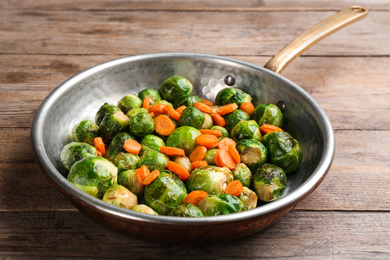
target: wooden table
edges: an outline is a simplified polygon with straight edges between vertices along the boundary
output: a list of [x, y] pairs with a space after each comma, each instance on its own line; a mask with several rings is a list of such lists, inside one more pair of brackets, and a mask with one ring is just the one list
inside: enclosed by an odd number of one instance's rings
[[[192, 257], [196, 259], [288, 258], [301, 259], [390, 259], [390, 19], [390, 4], [387, 0], [337, 1], [263, 0], [225, 1], [221, 0], [123, 1], [90, 0], [78, 1], [20, 0], [0, 2], [0, 249], [0, 257], [31, 258], [161, 258], [179, 259]], [[227, 56], [246, 61], [262, 66], [286, 44], [304, 30], [341, 9], [354, 4], [362, 4], [371, 9], [371, 13], [363, 20], [344, 29], [319, 43], [287, 68], [282, 74], [307, 90], [325, 110], [334, 127], [336, 139], [336, 154], [332, 168], [320, 186], [291, 212], [274, 225], [260, 233], [234, 242], [195, 247], [166, 246], [139, 241], [113, 232], [93, 222], [83, 215], [48, 181], [35, 162], [30, 140], [30, 126], [40, 104], [53, 89], [69, 77], [97, 64], [117, 58], [136, 54], [160, 52], [197, 52]]]

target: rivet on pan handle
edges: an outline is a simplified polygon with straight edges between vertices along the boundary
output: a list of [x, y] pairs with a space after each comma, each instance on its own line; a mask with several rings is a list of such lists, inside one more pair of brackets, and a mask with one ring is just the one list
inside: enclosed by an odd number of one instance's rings
[[368, 13], [368, 9], [362, 6], [355, 5], [341, 10], [340, 11], [305, 31], [292, 41], [286, 46], [270, 60], [266, 63], [264, 67], [275, 72], [280, 74], [294, 59], [298, 57], [312, 46], [324, 38], [340, 29], [365, 17]]

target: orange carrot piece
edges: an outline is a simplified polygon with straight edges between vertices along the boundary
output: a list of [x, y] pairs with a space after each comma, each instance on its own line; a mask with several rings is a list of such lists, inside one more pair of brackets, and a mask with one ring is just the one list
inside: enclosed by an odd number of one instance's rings
[[231, 103], [220, 107], [216, 110], [217, 113], [222, 116], [228, 114], [232, 112], [238, 108], [238, 105], [235, 103]]
[[97, 137], [95, 138], [94, 139], [94, 146], [98, 152], [100, 152], [103, 157], [105, 154], [105, 146], [102, 138], [101, 137]]
[[235, 163], [238, 164], [240, 163], [240, 156], [236, 148], [234, 147], [236, 146], [230, 145], [228, 147], [228, 151], [230, 154]]
[[123, 146], [123, 147], [128, 153], [132, 153], [133, 154], [138, 155], [142, 147], [142, 145], [136, 141], [131, 139], [127, 139], [129, 140], [126, 140]]
[[176, 110], [180, 115], [181, 115], [184, 109], [187, 108], [184, 104], [183, 106], [178, 107]]
[[204, 146], [208, 149], [209, 149], [213, 148], [217, 146], [219, 141], [217, 137], [213, 135], [207, 134], [200, 134], [196, 139], [197, 143], [202, 146]]
[[239, 196], [243, 191], [243, 186], [239, 180], [235, 180], [235, 181], [230, 182], [226, 187], [224, 192], [233, 196]]
[[255, 109], [254, 105], [250, 102], [245, 102], [241, 104], [240, 109], [241, 110], [245, 112], [249, 115], [251, 115], [251, 114]]
[[153, 112], [156, 116], [161, 114], [165, 114], [166, 113], [165, 110], [166, 106], [169, 106], [166, 104], [154, 104], [156, 105], [152, 105], [148, 108], [148, 112], [150, 113]]
[[212, 101], [204, 99], [201, 98], [202, 102], [207, 105], [211, 107], [215, 105]]
[[207, 149], [205, 146], [199, 145], [194, 150], [189, 156], [189, 157], [192, 162], [196, 161], [200, 161], [204, 159], [205, 155], [206, 155]]
[[211, 107], [203, 103], [197, 102], [193, 105], [193, 106], [197, 108], [202, 112], [210, 114], [212, 111]]
[[219, 154], [220, 150], [219, 148], [215, 154], [214, 153], [214, 158], [213, 159], [216, 165], [220, 167], [221, 167], [221, 163], [219, 161]]
[[174, 124], [167, 115], [160, 115], [154, 118], [155, 127], [155, 131], [159, 134], [165, 136], [167, 136], [175, 130], [175, 126]]
[[207, 161], [195, 161], [191, 163], [191, 169], [195, 169], [202, 166], [206, 166], [208, 165]]
[[140, 167], [141, 168], [136, 169], [135, 174], [136, 172], [136, 177], [139, 183], [143, 186], [144, 186], [143, 182], [147, 175], [148, 176], [150, 174], [150, 170], [147, 168], [148, 167], [144, 165]]
[[103, 157], [102, 153], [101, 152], [97, 150], [97, 153], [98, 157]]
[[164, 112], [166, 113], [174, 119], [174, 120], [179, 121], [180, 119], [181, 114], [176, 111], [172, 106], [166, 105], [165, 109], [164, 107]]
[[219, 142], [218, 147], [220, 149], [228, 150], [229, 145], [234, 145], [232, 146], [236, 147], [236, 142], [230, 138], [226, 137], [225, 137]]
[[221, 137], [222, 136], [222, 132], [220, 130], [204, 129], [200, 129], [199, 131], [203, 134], [208, 134], [213, 135], [217, 137]]
[[226, 123], [224, 118], [222, 116], [217, 113], [212, 113], [211, 116], [214, 124], [220, 126], [225, 127]]
[[153, 118], [156, 116], [154, 112], [150, 112], [149, 115]]
[[150, 105], [150, 100], [147, 98], [146, 97], [143, 101], [142, 106], [142, 108], [149, 109]]
[[143, 180], [143, 184], [144, 186], [148, 185], [159, 176], [160, 172], [157, 169], [153, 171], [148, 174]]
[[172, 147], [165, 146], [161, 146], [160, 148], [160, 152], [165, 154], [169, 156], [185, 156], [185, 151], [183, 149]]
[[183, 202], [183, 204], [185, 204], [190, 203], [196, 206], [198, 206], [199, 202], [204, 199], [204, 198], [208, 196], [208, 193], [204, 191], [199, 190], [195, 190], [195, 191], [190, 192], [185, 198]]
[[231, 170], [233, 170], [235, 167], [235, 163], [232, 157], [228, 151], [223, 149], [221, 149], [218, 154], [218, 162], [219, 162], [221, 166], [219, 167], [223, 167], [225, 166]]
[[190, 175], [188, 171], [180, 165], [172, 161], [168, 161], [167, 165], [166, 166], [170, 171], [178, 175], [179, 176], [181, 180], [186, 181]]
[[266, 134], [277, 131], [283, 131], [282, 129], [276, 126], [268, 124], [263, 124], [260, 128], [263, 133]]

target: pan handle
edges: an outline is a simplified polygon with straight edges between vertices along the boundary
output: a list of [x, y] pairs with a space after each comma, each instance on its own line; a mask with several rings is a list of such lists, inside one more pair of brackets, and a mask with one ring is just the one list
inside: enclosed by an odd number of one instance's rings
[[368, 9], [362, 6], [356, 5], [343, 9], [307, 30], [305, 31], [287, 45], [270, 60], [266, 63], [264, 67], [279, 74], [296, 58], [298, 57], [312, 46], [324, 38], [340, 29], [365, 17], [368, 13]]

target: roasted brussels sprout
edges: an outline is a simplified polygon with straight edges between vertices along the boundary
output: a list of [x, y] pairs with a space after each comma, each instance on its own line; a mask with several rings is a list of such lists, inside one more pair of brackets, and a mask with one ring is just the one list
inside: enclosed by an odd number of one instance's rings
[[185, 185], [182, 181], [176, 174], [173, 174], [169, 171], [165, 170], [160, 172], [159, 176], [150, 184], [145, 187], [144, 197], [145, 199], [145, 204], [149, 206], [159, 214], [162, 215], [166, 215], [175, 208], [183, 203], [184, 199], [187, 195], [187, 191]]
[[193, 170], [190, 176], [187, 180], [186, 185], [189, 192], [196, 190], [201, 190], [206, 192], [209, 194], [219, 194], [223, 193], [228, 183], [233, 182], [233, 176], [231, 172], [227, 167], [222, 167], [210, 166], [204, 166], [197, 168]]
[[74, 141], [80, 142], [84, 142], [89, 144], [92, 145], [94, 144], [94, 140], [98, 135], [98, 126], [91, 120], [86, 119], [82, 121], [75, 125], [72, 131], [72, 133]]
[[117, 105], [125, 114], [129, 111], [134, 108], [139, 108], [142, 106], [142, 102], [143, 102], [137, 95], [133, 94], [129, 94], [127, 95], [126, 95], [119, 100]]
[[241, 162], [246, 164], [251, 171], [253, 172], [258, 167], [262, 164], [264, 164], [267, 160], [267, 156], [268, 152], [265, 146], [260, 142], [256, 140], [252, 139], [243, 139], [236, 143], [237, 144], [236, 148], [240, 155]]
[[135, 169], [137, 168], [137, 165], [139, 158], [137, 155], [129, 153], [125, 153], [121, 152], [121, 153], [114, 157], [113, 161], [115, 165], [118, 169], [118, 173], [119, 173], [126, 170]]
[[193, 87], [191, 83], [188, 79], [185, 78], [180, 76], [175, 75], [170, 77], [164, 81], [160, 88], [160, 94], [163, 99], [168, 101], [169, 102], [173, 102], [177, 100], [179, 98], [191, 94]]
[[204, 122], [200, 128], [203, 129], [211, 129], [209, 128], [213, 127], [213, 121], [211, 115], [207, 113], [203, 113], [204, 117]]
[[181, 106], [185, 105], [187, 107], [192, 106], [197, 102], [203, 103], [203, 102], [199, 96], [192, 94], [188, 94], [190, 95], [183, 96], [174, 101], [174, 108], [176, 109]]
[[173, 161], [181, 166], [185, 169], [188, 170], [186, 171], [190, 173], [192, 172], [191, 163], [190, 159], [186, 156], [176, 156]]
[[114, 136], [121, 132], [123, 132], [127, 130], [129, 123], [129, 118], [118, 108], [112, 105], [108, 105], [106, 102], [99, 110], [96, 116], [96, 122], [98, 126], [98, 134], [103, 140], [105, 144], [109, 144]]
[[260, 141], [262, 137], [259, 125], [254, 120], [251, 120], [247, 121], [241, 121], [236, 124], [233, 128], [230, 135], [233, 140], [237, 142], [238, 141], [244, 139], [254, 139]]
[[143, 137], [140, 143], [142, 146], [140, 153], [140, 157], [141, 156], [146, 152], [151, 150], [160, 151], [160, 147], [163, 146], [165, 146], [165, 143], [163, 139], [155, 135], [147, 135]]
[[146, 98], [149, 99], [150, 105], [152, 105], [161, 100], [161, 97], [158, 91], [154, 89], [145, 89], [140, 92], [139, 92], [138, 96], [142, 101]]
[[103, 201], [113, 205], [116, 206], [127, 209], [131, 209], [136, 205], [138, 204], [138, 200], [136, 195], [133, 194], [133, 193], [123, 186], [116, 184], [108, 188], [104, 195], [102, 199]]
[[232, 171], [232, 175], [233, 173], [234, 180], [239, 180], [244, 187], [250, 187], [252, 176], [252, 174], [249, 168], [243, 163], [238, 163], [240, 164], [236, 164], [235, 168]]
[[82, 142], [71, 142], [63, 147], [62, 152], [61, 150], [60, 158], [63, 165], [67, 170], [71, 170], [70, 169], [74, 163], [85, 158], [97, 157], [97, 151], [95, 147], [89, 144]]
[[241, 106], [242, 103], [246, 102], [250, 102], [252, 101], [252, 97], [248, 94], [239, 89], [237, 89], [237, 93], [236, 93], [229, 99], [228, 103], [235, 103], [239, 106]]
[[135, 140], [135, 138], [130, 134], [126, 132], [122, 132], [122, 133], [117, 134], [112, 140], [104, 156], [106, 158], [110, 160], [110, 161], [114, 161], [114, 159], [120, 152], [126, 153], [126, 151], [123, 147], [124, 144], [126, 140], [131, 139]]
[[166, 145], [169, 146], [184, 149], [187, 156], [196, 148], [197, 144], [196, 138], [201, 134], [199, 130], [193, 127], [187, 126], [181, 126], [173, 131], [169, 136], [166, 142]]
[[225, 127], [230, 134], [231, 131], [235, 125], [241, 121], [245, 121], [250, 120], [250, 119], [249, 115], [245, 112], [239, 109], [237, 109], [234, 111], [224, 116], [225, 122], [226, 120], [226, 125]]
[[180, 117], [179, 124], [182, 126], [190, 126], [196, 128], [196, 129], [200, 129], [203, 124], [205, 120], [205, 118], [202, 112], [197, 108], [191, 106], [184, 109]]
[[234, 196], [227, 194], [219, 194], [215, 195], [210, 195], [201, 200], [198, 206], [201, 209], [205, 216], [214, 216], [223, 215], [240, 212], [246, 210], [244, 203], [238, 198]]
[[137, 212], [149, 214], [154, 215], [158, 215], [158, 213], [153, 210], [153, 209], [146, 205], [143, 204], [139, 204], [135, 206], [132, 209], [132, 210]]
[[207, 150], [206, 154], [203, 160], [205, 160], [208, 164], [209, 165], [216, 165], [214, 159], [215, 154], [218, 150], [217, 148], [214, 148]]
[[215, 100], [216, 105], [222, 106], [223, 105], [229, 104], [229, 102], [230, 98], [238, 92], [238, 89], [236, 88], [230, 87], [220, 90], [217, 94]]
[[81, 190], [97, 198], [101, 199], [108, 188], [112, 185], [117, 184], [117, 169], [113, 163], [106, 159], [102, 157], [95, 157], [93, 158], [86, 158], [82, 160], [76, 162], [71, 168], [67, 177], [67, 180]]
[[270, 163], [280, 167], [286, 173], [290, 173], [298, 168], [302, 160], [302, 152], [298, 141], [294, 139], [291, 135], [286, 132], [282, 131], [278, 131], [276, 132], [272, 132], [265, 135], [264, 136], [262, 141], [268, 150], [269, 160]]
[[222, 132], [222, 136], [218, 138], [219, 140], [219, 141], [223, 139], [224, 137], [228, 137], [230, 136], [229, 133], [226, 128], [219, 126], [216, 125], [216, 126], [211, 127], [211, 130], [218, 130]]
[[144, 153], [140, 158], [138, 162], [138, 168], [139, 168], [143, 165], [147, 166], [150, 171], [156, 170], [156, 169], [160, 171], [164, 170], [169, 159], [168, 158], [165, 154], [155, 151], [151, 150]]
[[190, 203], [185, 203], [187, 204], [182, 204], [177, 207], [170, 212], [169, 212], [168, 216], [187, 217], [204, 217], [204, 215], [202, 211], [197, 207]]
[[256, 193], [249, 188], [248, 187], [244, 187], [243, 191], [238, 197], [244, 204], [247, 210], [256, 208], [257, 206], [258, 197], [257, 197]]
[[138, 180], [136, 176], [136, 172], [133, 168], [132, 170], [128, 170], [120, 172], [118, 178], [118, 184], [119, 184], [125, 187], [131, 191], [133, 193], [138, 196], [142, 196], [144, 192], [144, 186], [141, 185]]
[[257, 122], [260, 127], [264, 124], [270, 124], [278, 127], [282, 127], [283, 125], [283, 115], [281, 111], [276, 105], [270, 104], [262, 104], [258, 106], [257, 106], [253, 112], [251, 114], [252, 119], [256, 121]]
[[154, 131], [155, 127], [153, 118], [150, 115], [146, 109], [142, 108], [131, 109], [127, 114], [129, 118], [129, 127], [130, 133], [135, 135], [136, 136], [144, 136], [150, 134]]
[[95, 116], [95, 124], [99, 126], [102, 122], [105, 117], [112, 114], [117, 111], [121, 111], [119, 108], [113, 105], [107, 104], [109, 103], [104, 103], [99, 109]]
[[284, 172], [280, 167], [268, 163], [262, 165], [258, 167], [253, 176], [252, 181], [252, 188], [256, 193], [259, 199], [266, 202], [273, 201], [279, 198], [283, 195], [287, 182], [286, 174]]

